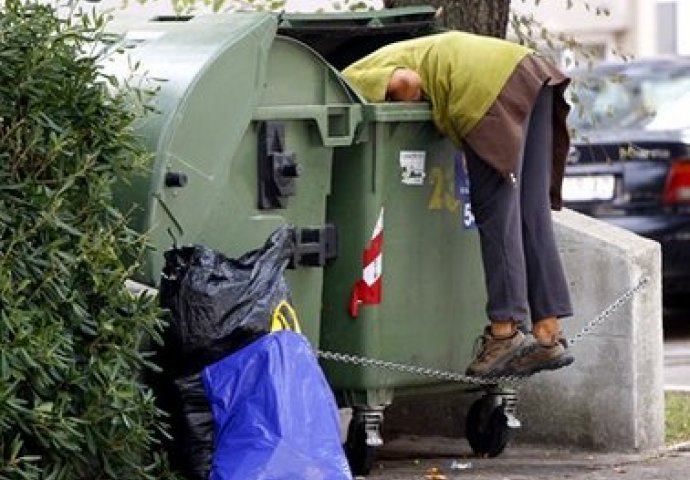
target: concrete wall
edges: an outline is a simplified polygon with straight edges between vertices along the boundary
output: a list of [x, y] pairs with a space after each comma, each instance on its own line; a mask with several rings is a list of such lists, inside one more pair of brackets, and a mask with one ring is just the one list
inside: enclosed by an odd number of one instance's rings
[[[664, 441], [663, 357], [661, 302], [660, 247], [654, 242], [571, 211], [554, 214], [558, 241], [571, 290], [576, 316], [563, 323], [569, 339], [621, 294], [636, 284], [642, 276], [650, 277], [647, 286], [629, 302], [620, 307], [601, 328], [572, 347], [576, 361], [572, 366], [556, 372], [540, 373], [520, 385], [518, 416], [524, 426], [516, 433], [515, 442], [581, 447], [604, 451], [650, 450], [662, 446]], [[402, 434], [461, 436], [464, 429], [464, 416], [476, 395], [446, 394], [433, 396], [400, 398], [387, 411], [384, 432], [390, 438]]]
[[571, 337], [622, 293], [638, 282], [644, 275], [649, 277], [649, 284], [611, 316], [594, 335], [587, 337], [572, 347], [577, 362], [565, 371], [536, 375], [519, 388], [520, 414], [524, 427], [520, 438], [536, 442], [586, 446], [602, 450], [644, 450], [664, 445], [663, 353], [660, 261], [660, 248], [658, 244], [576, 213], [566, 211], [555, 215], [558, 239], [573, 298], [576, 316], [564, 323], [567, 336]]

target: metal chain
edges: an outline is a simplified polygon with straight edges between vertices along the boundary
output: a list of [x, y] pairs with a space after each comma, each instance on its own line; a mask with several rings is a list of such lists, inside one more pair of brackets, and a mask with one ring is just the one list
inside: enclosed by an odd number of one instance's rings
[[579, 342], [586, 336], [590, 334], [599, 327], [622, 305], [631, 299], [636, 294], [644, 288], [649, 282], [649, 276], [644, 276], [639, 280], [637, 284], [619, 297], [598, 315], [583, 327], [582, 330], [569, 340], [568, 338], [568, 345], [571, 346]]
[[360, 356], [329, 351], [317, 350], [316, 353], [319, 358], [355, 365], [370, 367], [427, 377], [448, 381], [466, 383], [477, 385], [494, 385], [498, 383], [507, 383], [517, 381], [519, 377], [508, 377], [484, 378], [469, 376], [455, 372], [399, 363]]
[[[483, 386], [494, 385], [501, 383], [516, 383], [526, 378], [521, 376], [481, 377], [470, 376], [456, 372], [375, 359], [362, 356], [328, 351], [316, 350], [317, 357], [324, 359], [349, 364], [376, 368], [438, 379], [442, 380]], [[607, 321], [615, 311], [645, 287], [649, 282], [649, 276], [643, 276], [636, 285], [625, 292], [593, 319], [585, 325], [581, 331], [567, 341], [572, 346], [586, 336], [592, 333]]]

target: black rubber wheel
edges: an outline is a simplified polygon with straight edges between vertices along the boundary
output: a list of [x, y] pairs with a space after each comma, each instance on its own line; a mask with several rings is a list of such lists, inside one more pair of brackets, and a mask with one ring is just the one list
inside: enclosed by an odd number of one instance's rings
[[345, 445], [345, 451], [352, 474], [356, 476], [367, 476], [373, 468], [376, 457], [377, 447], [373, 447], [366, 444], [366, 434], [364, 424], [353, 419], [349, 424], [347, 439]]
[[496, 457], [502, 453], [509, 439], [511, 431], [507, 424], [507, 419], [501, 406], [495, 406], [489, 397], [483, 397], [473, 403], [468, 412], [466, 422], [466, 437], [471, 447], [475, 454], [481, 456]]

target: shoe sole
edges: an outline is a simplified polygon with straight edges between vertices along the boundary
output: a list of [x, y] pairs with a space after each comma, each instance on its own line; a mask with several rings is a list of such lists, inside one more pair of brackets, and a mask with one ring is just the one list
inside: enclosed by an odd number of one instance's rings
[[490, 371], [486, 373], [474, 372], [469, 369], [464, 373], [468, 376], [484, 379], [489, 379], [501, 377], [509, 375], [507, 372], [507, 364], [512, 360], [521, 354], [526, 345], [523, 344], [518, 346], [515, 350], [505, 355], [498, 361], [496, 366]]
[[[556, 370], [568, 366], [574, 362], [574, 358], [566, 349], [560, 357], [551, 358], [541, 362], [533, 364], [521, 369], [512, 369], [509, 364], [505, 366], [508, 373], [504, 373], [504, 375], [511, 375], [520, 377], [533, 375], [541, 371], [550, 370]], [[531, 351], [539, 346], [535, 341], [525, 346], [517, 352], [514, 358], [519, 358], [528, 355]]]
[[531, 343], [515, 350], [512, 355], [508, 355], [500, 361], [499, 365], [487, 374], [475, 373], [468, 370], [466, 374], [477, 378], [488, 379], [512, 376], [513, 377], [527, 377], [542, 371], [551, 371], [566, 367], [574, 362], [574, 357], [566, 351], [561, 356], [530, 365], [529, 368], [517, 370], [508, 365], [513, 359], [521, 357], [529, 353], [531, 349], [535, 348], [535, 344]]
[[542, 371], [551, 371], [560, 369], [570, 365], [574, 362], [574, 358], [567, 353], [562, 356], [539, 363], [533, 365], [529, 368], [524, 370], [509, 372], [508, 375], [512, 375], [522, 377], [530, 376]]
[[473, 372], [469, 370], [466, 371], [466, 375], [486, 380], [497, 379], [502, 377], [513, 376], [523, 376], [515, 373], [510, 367], [506, 366], [512, 359], [516, 358], [516, 354], [519, 354], [520, 350], [516, 350], [513, 355], [509, 355], [501, 361], [499, 365], [492, 370], [486, 373]]

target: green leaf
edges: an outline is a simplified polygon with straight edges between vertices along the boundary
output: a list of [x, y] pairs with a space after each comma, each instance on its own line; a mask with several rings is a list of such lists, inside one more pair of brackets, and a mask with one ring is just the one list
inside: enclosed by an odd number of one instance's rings
[[[50, 5], [29, 0], [6, 0], [0, 18], [0, 143], [0, 348], [0, 478], [43, 480], [147, 478], [158, 479], [169, 478], [165, 459], [156, 452], [157, 433], [165, 428], [161, 412], [144, 400], [150, 391], [137, 380], [143, 365], [151, 361], [140, 351], [143, 335], [160, 338], [159, 311], [155, 301], [146, 302], [123, 293], [122, 281], [136, 268], [131, 260], [143, 257], [147, 242], [130, 229], [112, 203], [112, 187], [123, 174], [131, 175], [150, 167], [151, 157], [136, 135], [135, 123], [149, 108], [154, 82], [144, 82], [150, 89], [134, 90], [124, 78], [107, 75], [93, 47], [94, 40], [113, 42], [100, 30], [106, 27], [106, 18], [70, 2], [73, 15], [60, 17]], [[3, 467], [11, 463], [13, 471], [7, 474]], [[109, 420], [116, 417], [121, 419], [115, 426]]]

